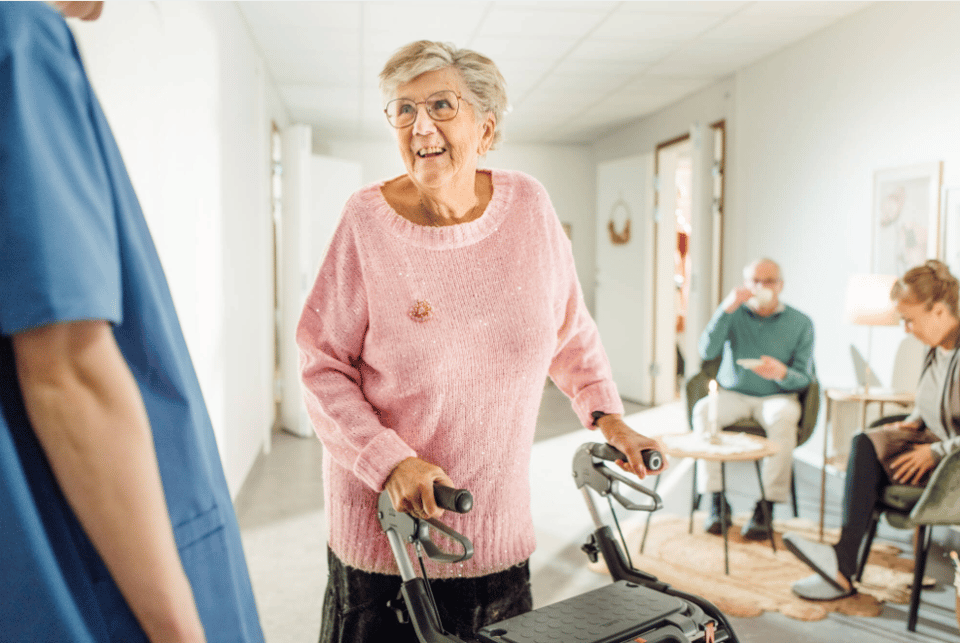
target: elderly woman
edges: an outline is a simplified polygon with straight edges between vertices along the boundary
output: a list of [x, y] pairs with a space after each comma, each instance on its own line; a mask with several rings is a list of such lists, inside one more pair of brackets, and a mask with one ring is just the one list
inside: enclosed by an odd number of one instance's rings
[[959, 289], [957, 280], [942, 262], [930, 260], [923, 265], [913, 268], [894, 284], [891, 294], [906, 330], [929, 347], [917, 389], [915, 409], [907, 418], [855, 436], [848, 462], [840, 541], [833, 546], [807, 541], [795, 534], [787, 534], [784, 538], [785, 546], [818, 573], [793, 584], [796, 595], [813, 600], [833, 600], [855, 593], [851, 580], [857, 569], [859, 548], [868, 528], [872, 511], [884, 487], [892, 483], [922, 486], [941, 458], [960, 448], [960, 354], [957, 349], [960, 341]]
[[585, 308], [568, 242], [543, 186], [529, 176], [513, 171], [478, 170], [479, 159], [499, 141], [506, 104], [504, 80], [492, 61], [474, 52], [422, 40], [398, 49], [380, 75], [387, 120], [394, 130], [406, 174], [359, 190], [349, 199], [302, 315], [297, 332], [307, 407], [324, 447], [324, 486], [329, 529], [329, 579], [323, 614], [321, 641], [416, 641], [410, 625], [400, 625], [385, 603], [396, 597], [401, 579], [375, 515], [376, 494], [386, 488], [396, 508], [419, 517], [440, 517], [433, 493], [434, 482], [472, 490], [476, 502], [472, 513], [445, 516], [444, 521], [474, 542], [474, 557], [455, 565], [426, 562], [444, 627], [469, 638], [481, 626], [531, 609], [528, 559], [535, 545], [530, 509], [529, 462], [543, 384], [548, 374], [571, 400], [582, 425], [599, 428], [605, 438], [629, 457], [619, 465], [643, 478], [642, 450], [658, 448], [656, 441], [636, 434], [621, 419], [622, 405], [595, 325]]

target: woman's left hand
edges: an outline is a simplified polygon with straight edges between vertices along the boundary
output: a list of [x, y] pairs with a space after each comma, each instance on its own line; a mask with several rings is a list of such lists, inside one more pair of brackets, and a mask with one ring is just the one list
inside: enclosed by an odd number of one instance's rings
[[643, 436], [632, 429], [624, 422], [619, 414], [609, 414], [602, 417], [597, 421], [597, 425], [608, 443], [627, 455], [628, 462], [617, 461], [618, 465], [624, 470], [637, 476], [642, 479], [651, 474], [660, 474], [668, 468], [668, 462], [665, 456], [663, 459], [663, 465], [659, 470], [653, 471], [648, 470], [643, 463], [642, 456], [643, 451], [657, 450], [664, 454], [664, 445], [657, 439]]
[[894, 471], [894, 481], [901, 484], [918, 484], [925, 474], [934, 468], [937, 463], [937, 459], [934, 455], [929, 444], [917, 445], [894, 460], [891, 465]]

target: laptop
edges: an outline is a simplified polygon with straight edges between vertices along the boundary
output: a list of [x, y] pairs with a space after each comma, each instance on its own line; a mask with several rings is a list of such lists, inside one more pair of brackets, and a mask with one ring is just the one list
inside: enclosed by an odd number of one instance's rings
[[[872, 392], [891, 392], [891, 388], [883, 386], [877, 377], [876, 372], [873, 368], [868, 369], [866, 360], [854, 345], [851, 343], [850, 348], [858, 390], [863, 390], [866, 384]], [[869, 376], [869, 381], [866, 380]]]

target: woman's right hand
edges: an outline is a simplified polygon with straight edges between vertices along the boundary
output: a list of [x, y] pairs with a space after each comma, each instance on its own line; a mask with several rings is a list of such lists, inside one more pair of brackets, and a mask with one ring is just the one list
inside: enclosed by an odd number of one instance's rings
[[922, 426], [922, 421], [918, 418], [910, 421], [898, 421], [884, 425], [885, 428], [916, 432], [921, 430]]
[[439, 519], [443, 514], [443, 510], [437, 505], [433, 491], [434, 483], [451, 487], [455, 486], [453, 482], [441, 468], [419, 458], [409, 457], [400, 462], [389, 475], [383, 487], [388, 492], [395, 510], [423, 519]]

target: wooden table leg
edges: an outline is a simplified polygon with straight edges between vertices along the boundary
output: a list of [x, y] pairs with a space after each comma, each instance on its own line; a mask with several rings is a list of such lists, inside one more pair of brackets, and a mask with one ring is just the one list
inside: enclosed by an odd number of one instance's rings
[[823, 444], [823, 459], [821, 467], [821, 481], [819, 519], [819, 540], [823, 543], [824, 535], [825, 509], [825, 494], [828, 438], [829, 432], [832, 428], [831, 421], [832, 399], [827, 397], [825, 403], [825, 414]]
[[720, 463], [722, 495], [721, 508], [721, 527], [723, 535], [724, 545], [724, 551], [725, 573], [729, 576], [728, 534], [728, 529], [727, 514], [728, 510], [725, 493], [726, 493], [725, 466], [725, 462], [721, 461]]
[[697, 482], [697, 472], [698, 462], [694, 457], [692, 468], [692, 482], [691, 505], [688, 530], [688, 534], [692, 534], [693, 528], [693, 520], [694, 512], [698, 504], [697, 499], [698, 499]]

